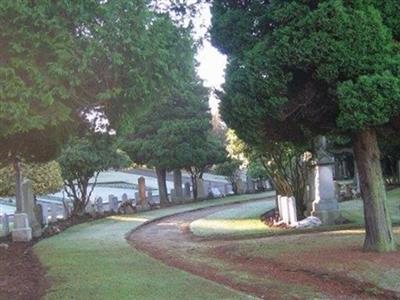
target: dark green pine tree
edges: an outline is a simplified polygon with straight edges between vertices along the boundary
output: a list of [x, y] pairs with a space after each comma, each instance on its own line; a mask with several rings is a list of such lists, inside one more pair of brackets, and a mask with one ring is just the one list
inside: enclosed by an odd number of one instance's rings
[[400, 64], [399, 45], [400, 35], [399, 2], [395, 0], [383, 1], [374, 0], [276, 1], [241, 1], [215, 0], [212, 9], [212, 41], [229, 59], [224, 90], [221, 94], [222, 106], [222, 116], [229, 126], [235, 129], [238, 136], [251, 145], [258, 145], [264, 141], [289, 141], [300, 142], [308, 137], [323, 134], [341, 134], [351, 137], [355, 157], [359, 170], [364, 208], [366, 234], [364, 249], [368, 251], [393, 251], [396, 247], [386, 204], [386, 196], [380, 161], [376, 129], [398, 122], [400, 111]]

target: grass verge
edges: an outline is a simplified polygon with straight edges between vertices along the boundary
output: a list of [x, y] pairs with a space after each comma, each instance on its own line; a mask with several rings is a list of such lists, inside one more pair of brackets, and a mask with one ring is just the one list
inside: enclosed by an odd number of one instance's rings
[[48, 276], [51, 282], [52, 286], [46, 295], [45, 299], [83, 299], [87, 300], [112, 299], [236, 299], [251, 299], [252, 297], [239, 293], [226, 287], [180, 270], [168, 267], [156, 260], [130, 247], [124, 237], [127, 232], [147, 221], [176, 213], [209, 206], [238, 202], [270, 195], [266, 193], [264, 194], [235, 196], [216, 200], [206, 201], [146, 212], [133, 215], [113, 216], [100, 220], [75, 226], [58, 235], [42, 241], [35, 245], [34, 249], [40, 260], [48, 269]]

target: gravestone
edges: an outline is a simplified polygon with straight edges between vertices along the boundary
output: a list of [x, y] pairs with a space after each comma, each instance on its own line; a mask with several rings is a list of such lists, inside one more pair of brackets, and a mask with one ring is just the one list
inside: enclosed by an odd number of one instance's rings
[[32, 240], [32, 230], [29, 225], [28, 216], [26, 213], [18, 213], [14, 215], [14, 228], [12, 231], [12, 238], [13, 242], [28, 242]]
[[42, 221], [43, 225], [47, 225], [49, 221], [48, 219], [49, 215], [49, 208], [48, 204], [44, 203], [41, 204], [42, 208]]
[[[181, 170], [174, 170], [173, 173], [174, 189], [175, 193], [175, 197], [176, 201], [180, 201], [183, 200], [183, 196], [182, 181], [182, 175]], [[172, 192], [171, 194], [171, 199], [172, 197]], [[174, 200], [173, 198], [172, 200]]]
[[279, 214], [282, 220], [282, 222], [290, 226], [296, 226], [297, 224], [297, 217], [296, 202], [294, 197], [290, 197], [282, 196], [278, 195], [278, 204]]
[[229, 184], [225, 184], [224, 187], [224, 194], [227, 195], [228, 195], [230, 191], [229, 190]]
[[191, 186], [189, 182], [186, 182], [184, 185], [184, 195], [185, 199], [191, 199]]
[[7, 214], [3, 214], [1, 218], [1, 222], [2, 226], [3, 235], [6, 236], [8, 235], [10, 231], [9, 228], [9, 216]]
[[51, 203], [50, 207], [51, 209], [51, 222], [56, 222], [57, 220], [58, 212], [58, 208], [56, 203]]
[[197, 195], [198, 199], [204, 199], [206, 196], [204, 187], [204, 183], [202, 179], [201, 178], [197, 178]]
[[103, 200], [102, 197], [100, 197], [95, 200], [96, 210], [96, 212], [100, 214], [103, 214], [104, 212]]
[[127, 194], [125, 192], [121, 197], [121, 199], [123, 204], [126, 203], [130, 202]]
[[147, 201], [146, 197], [146, 193], [145, 178], [141, 176], [141, 177], [138, 178], [139, 197], [139, 202], [141, 209], [148, 209], [149, 207], [148, 201]]
[[170, 191], [171, 201], [173, 202], [178, 200], [177, 197], [175, 190], [176, 189], [171, 189]]
[[150, 191], [152, 190], [148, 191], [147, 199], [148, 199], [149, 204], [152, 204], [150, 205], [154, 204], [154, 201], [152, 191]]
[[35, 203], [33, 191], [32, 181], [28, 179], [25, 179], [22, 184], [22, 212], [26, 214], [28, 218], [29, 226], [32, 230], [32, 235], [35, 237], [40, 237], [42, 233], [41, 225], [37, 219], [35, 212]]
[[326, 137], [320, 137], [317, 142], [318, 146], [317, 154], [317, 158], [313, 165], [313, 181], [311, 191], [311, 200], [312, 202], [310, 215], [318, 217], [324, 225], [328, 225], [335, 224], [335, 220], [340, 216], [338, 201], [335, 194], [335, 189], [333, 177], [334, 160], [331, 155], [328, 154], [326, 150]]
[[109, 194], [109, 211], [112, 212], [117, 212], [118, 210], [118, 206], [119, 206], [118, 202], [118, 198], [115, 196], [111, 194], [110, 196]]

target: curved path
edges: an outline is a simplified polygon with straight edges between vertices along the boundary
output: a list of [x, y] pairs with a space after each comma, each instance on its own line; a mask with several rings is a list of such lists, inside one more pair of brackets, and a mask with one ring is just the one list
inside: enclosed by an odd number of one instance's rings
[[[213, 207], [179, 214], [148, 223], [133, 231], [128, 238], [132, 246], [167, 264], [228, 286], [232, 288], [263, 299], [280, 299], [285, 298], [302, 299], [313, 298], [336, 299], [362, 298], [377, 299], [400, 299], [398, 294], [390, 290], [386, 290], [372, 284], [358, 281], [344, 274], [328, 273], [314, 269], [287, 264], [279, 261], [234, 253], [240, 246], [241, 240], [219, 240], [196, 237], [190, 231], [190, 223], [221, 210], [231, 208], [241, 204], [232, 204], [219, 207]], [[262, 238], [263, 242], [267, 245], [270, 238]]]

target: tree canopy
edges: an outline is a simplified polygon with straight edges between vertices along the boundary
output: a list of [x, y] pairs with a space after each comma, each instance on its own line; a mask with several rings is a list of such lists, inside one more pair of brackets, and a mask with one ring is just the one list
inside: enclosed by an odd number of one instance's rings
[[334, 0], [316, 1], [241, 1], [215, 0], [212, 6], [212, 43], [229, 56], [229, 63], [226, 74], [226, 82], [220, 95], [222, 115], [229, 126], [236, 130], [238, 136], [251, 145], [257, 146], [268, 141], [290, 141], [298, 143], [320, 134], [346, 134], [352, 137], [354, 152], [360, 172], [362, 197], [364, 201], [366, 228], [365, 250], [388, 251], [396, 248], [385, 202], [386, 198], [375, 129], [398, 121], [400, 110], [400, 81], [399, 24], [398, 13], [400, 6], [398, 1], [357, 0], [351, 1]]

